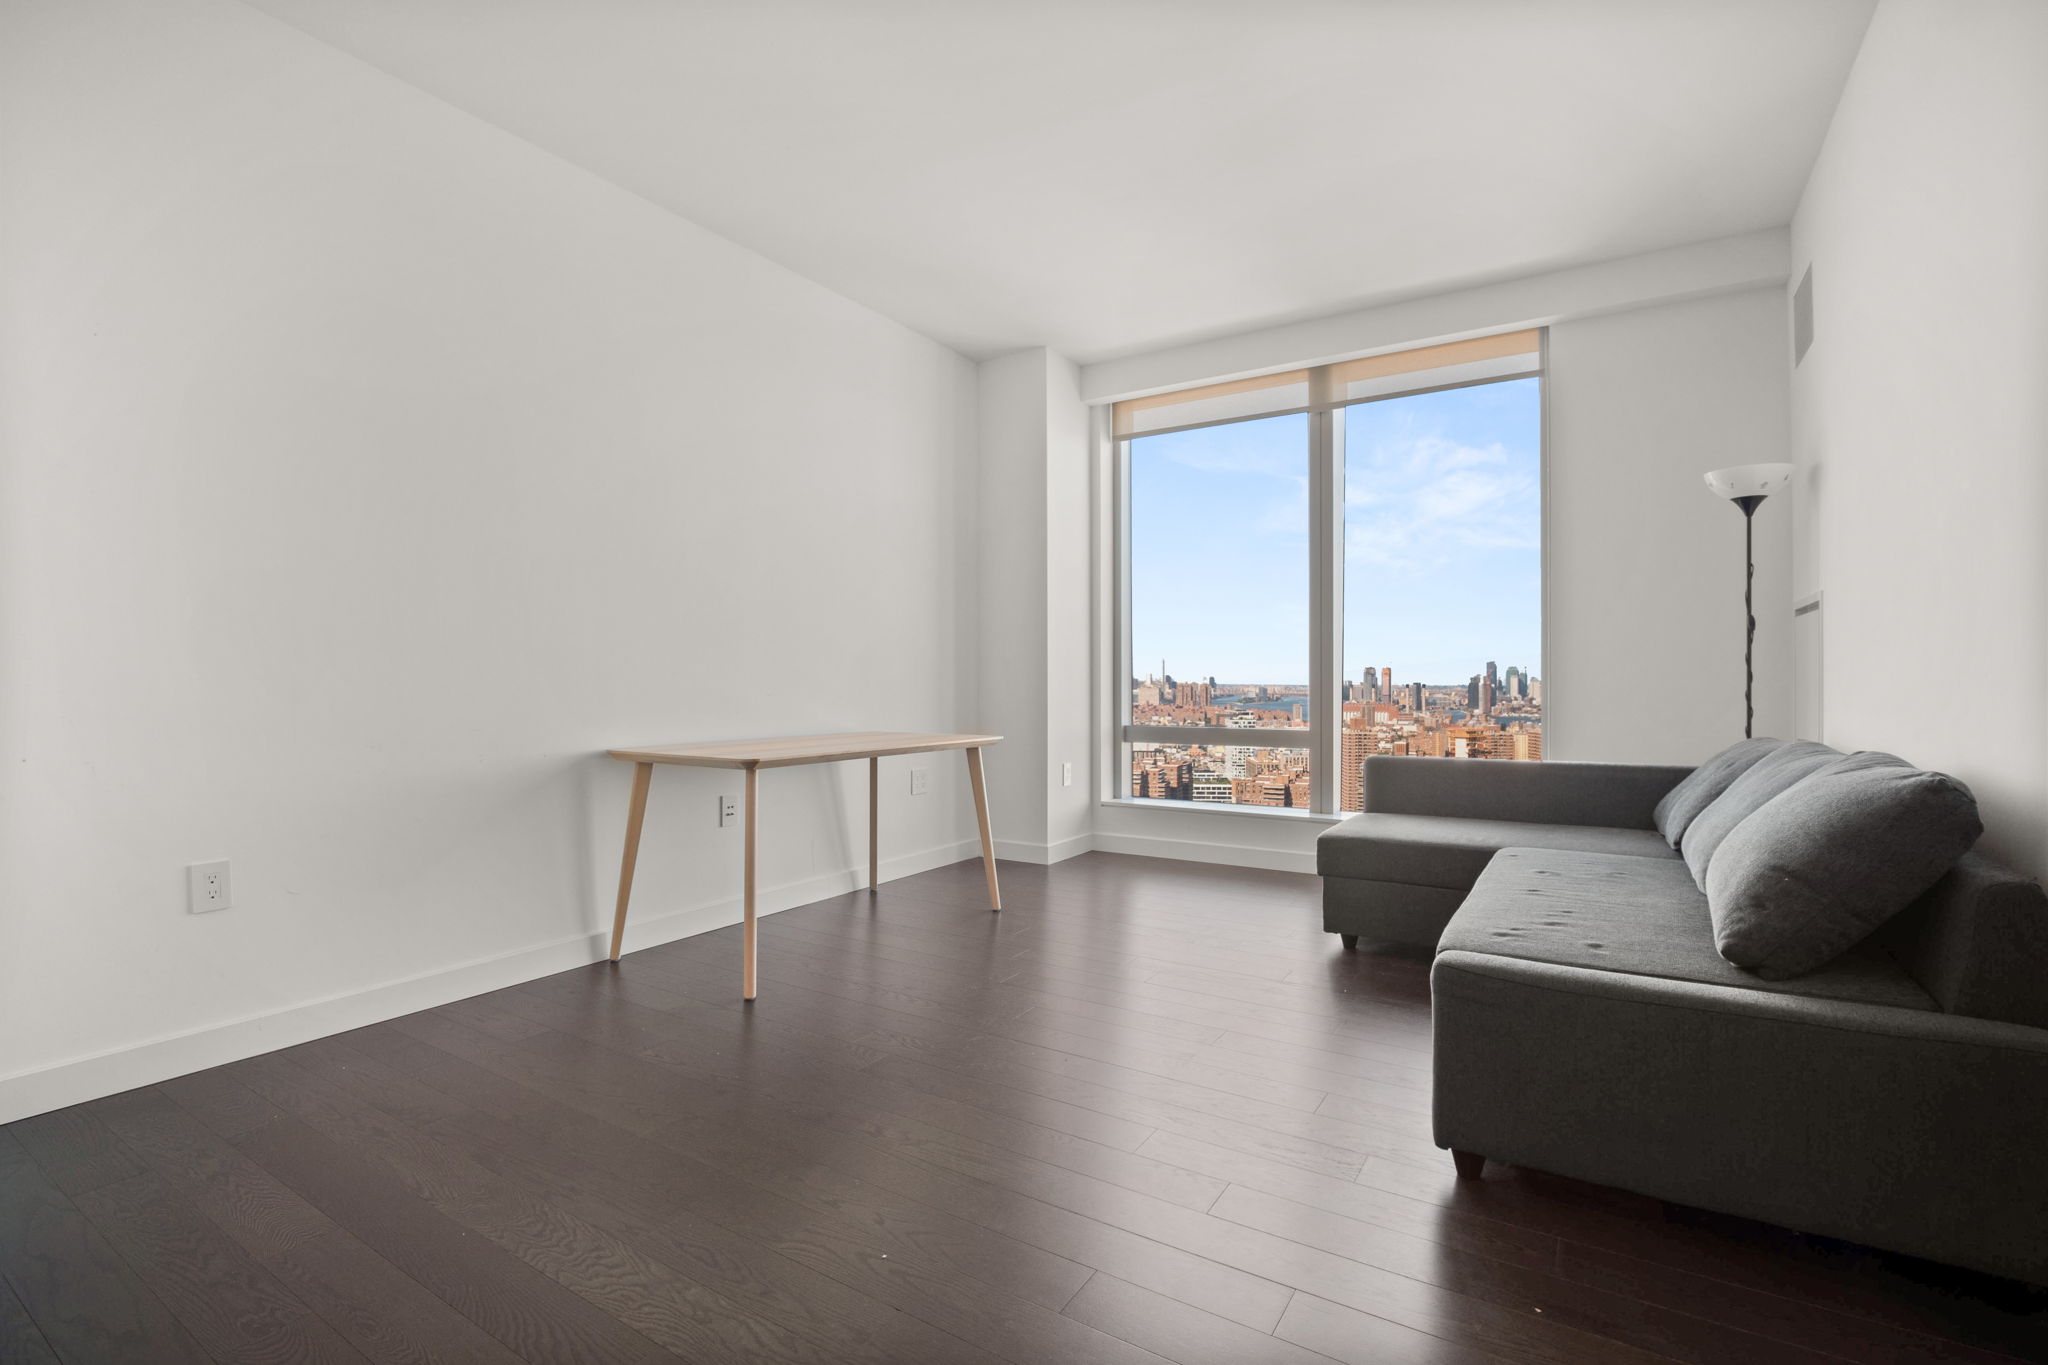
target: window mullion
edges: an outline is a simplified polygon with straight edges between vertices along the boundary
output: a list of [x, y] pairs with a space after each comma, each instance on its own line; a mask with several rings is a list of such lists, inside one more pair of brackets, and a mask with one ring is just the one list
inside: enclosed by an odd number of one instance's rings
[[[1336, 756], [1340, 718], [1341, 628], [1341, 475], [1334, 438], [1335, 414], [1327, 407], [1312, 413], [1309, 420], [1310, 689], [1309, 728], [1315, 738], [1310, 755], [1311, 811], [1330, 814], [1336, 810], [1339, 787]], [[1320, 403], [1328, 396], [1319, 392], [1329, 375], [1327, 368], [1311, 372], [1312, 397]]]

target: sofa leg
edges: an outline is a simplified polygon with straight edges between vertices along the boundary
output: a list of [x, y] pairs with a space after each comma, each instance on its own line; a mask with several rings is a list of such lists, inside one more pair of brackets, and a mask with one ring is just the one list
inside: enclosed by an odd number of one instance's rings
[[1340, 934], [1340, 941], [1343, 949], [1347, 951], [1356, 951], [1359, 936], [1355, 934]]
[[1452, 1149], [1451, 1153], [1458, 1179], [1478, 1179], [1482, 1175], [1486, 1159], [1483, 1155], [1467, 1151]]

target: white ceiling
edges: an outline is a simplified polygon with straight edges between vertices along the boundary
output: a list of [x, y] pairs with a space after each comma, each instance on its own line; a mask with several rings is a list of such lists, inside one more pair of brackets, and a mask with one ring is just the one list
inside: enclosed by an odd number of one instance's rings
[[249, 0], [308, 33], [974, 357], [1041, 343], [1084, 361], [1789, 222], [1869, 16], [1872, 0], [657, 0]]

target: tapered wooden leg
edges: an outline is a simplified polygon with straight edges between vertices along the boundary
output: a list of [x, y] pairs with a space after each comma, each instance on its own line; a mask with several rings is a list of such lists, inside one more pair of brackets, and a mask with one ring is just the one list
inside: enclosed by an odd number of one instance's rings
[[1359, 936], [1355, 934], [1340, 934], [1340, 940], [1342, 948], [1347, 951], [1356, 951]]
[[879, 757], [869, 757], [869, 794], [870, 816], [869, 859], [870, 887], [871, 892], [878, 888], [879, 882]]
[[756, 928], [757, 808], [757, 768], [750, 766], [745, 771], [744, 816], [743, 924], [743, 998], [750, 1001], [756, 998]]
[[1483, 1155], [1453, 1148], [1451, 1153], [1458, 1178], [1463, 1179], [1478, 1179], [1482, 1175], [1486, 1159]]
[[975, 800], [990, 903], [993, 911], [1000, 911], [1001, 907], [981, 752], [979, 748], [968, 748], [965, 752]]
[[610, 960], [617, 962], [620, 957], [638, 851], [653, 767], [653, 763], [643, 762], [635, 765], [624, 843], [614, 922], [610, 946]]

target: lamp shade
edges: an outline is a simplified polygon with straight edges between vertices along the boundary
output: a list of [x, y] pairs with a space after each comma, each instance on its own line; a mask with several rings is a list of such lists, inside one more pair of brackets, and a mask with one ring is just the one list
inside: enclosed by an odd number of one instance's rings
[[1795, 468], [1791, 463], [1758, 463], [1715, 470], [1704, 474], [1705, 482], [1714, 493], [1728, 499], [1762, 498], [1783, 489], [1789, 483]]

